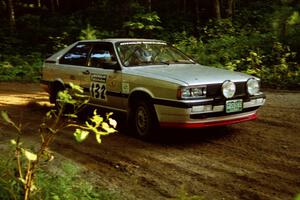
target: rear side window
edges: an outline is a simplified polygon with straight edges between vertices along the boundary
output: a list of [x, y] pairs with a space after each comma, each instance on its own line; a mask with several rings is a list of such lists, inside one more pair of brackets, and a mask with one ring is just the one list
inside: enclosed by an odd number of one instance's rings
[[87, 65], [87, 59], [92, 46], [92, 44], [78, 44], [70, 50], [65, 54], [63, 56], [60, 60], [59, 63], [62, 64], [74, 65], [85, 66]]

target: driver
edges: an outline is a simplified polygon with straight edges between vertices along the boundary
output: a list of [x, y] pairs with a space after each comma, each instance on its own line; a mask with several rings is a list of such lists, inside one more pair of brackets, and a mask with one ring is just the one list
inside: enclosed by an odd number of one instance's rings
[[130, 64], [133, 65], [138, 65], [143, 63], [147, 63], [151, 62], [151, 60], [152, 56], [150, 52], [144, 49], [141, 48], [137, 49], [134, 53], [134, 55], [131, 60]]

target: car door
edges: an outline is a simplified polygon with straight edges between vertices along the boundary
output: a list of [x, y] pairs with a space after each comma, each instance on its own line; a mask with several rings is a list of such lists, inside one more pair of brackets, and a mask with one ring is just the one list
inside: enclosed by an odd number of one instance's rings
[[84, 77], [84, 76], [88, 75], [87, 68], [88, 56], [90, 52], [92, 47], [92, 43], [81, 43], [81, 42], [77, 44], [66, 53], [60, 58], [59, 63], [57, 67], [54, 71], [55, 71], [55, 77], [58, 77], [62, 79], [65, 83], [69, 83], [71, 82], [78, 85], [82, 85], [82, 81]]
[[91, 97], [91, 103], [94, 104], [112, 108], [119, 109], [123, 110], [123, 99], [121, 95], [122, 81], [122, 75], [121, 70], [117, 70], [110, 66], [116, 65], [117, 63], [116, 55], [114, 51], [113, 44], [109, 42], [97, 42], [93, 44], [93, 45], [88, 61], [88, 68], [89, 76], [85, 76], [83, 84], [84, 88], [89, 88], [89, 94]]

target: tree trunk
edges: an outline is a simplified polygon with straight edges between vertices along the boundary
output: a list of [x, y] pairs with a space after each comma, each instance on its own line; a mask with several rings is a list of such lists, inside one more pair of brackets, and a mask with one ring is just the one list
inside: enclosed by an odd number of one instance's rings
[[37, 0], [36, 4], [37, 2], [37, 7], [40, 8], [41, 8], [41, 0]]
[[7, 0], [7, 4], [9, 17], [9, 24], [11, 33], [13, 33], [15, 30], [16, 21], [15, 20], [15, 16], [14, 5], [13, 0]]
[[200, 11], [199, 4], [199, 0], [195, 0], [194, 3], [195, 1], [195, 9], [196, 21], [196, 25], [199, 25], [200, 23]]
[[183, 0], [183, 13], [186, 13], [186, 9], [187, 11], [186, 6], [186, 0]]
[[287, 36], [287, 32], [288, 20], [289, 16], [287, 15], [283, 16], [280, 20], [279, 32], [279, 36], [281, 40], [281, 41], [285, 41]]
[[235, 7], [234, 4], [235, 6], [235, 1], [233, 0], [227, 0], [226, 4], [225, 17], [228, 18], [233, 16], [234, 14]]
[[220, 0], [213, 0], [213, 17], [218, 20], [221, 19], [221, 9]]
[[55, 5], [54, 0], [50, 0], [50, 8], [52, 13], [56, 12], [55, 11]]
[[152, 10], [152, 1], [150, 0], [148, 0], [148, 11], [151, 12]]
[[0, 1], [2, 5], [1, 7], [4, 7], [2, 8], [7, 9], [7, 5], [5, 1], [3, 0]]
[[195, 10], [194, 10], [196, 18], [196, 21], [192, 22], [195, 23], [194, 30], [195, 35], [200, 36], [198, 35], [200, 31], [200, 25], [201, 21], [200, 10], [199, 0], [194, 0], [194, 4]]

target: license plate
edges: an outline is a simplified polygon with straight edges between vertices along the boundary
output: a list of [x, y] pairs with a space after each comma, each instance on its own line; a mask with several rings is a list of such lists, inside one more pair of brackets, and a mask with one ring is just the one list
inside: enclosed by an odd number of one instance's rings
[[226, 101], [226, 106], [225, 104], [226, 112], [226, 113], [230, 113], [242, 111], [243, 107], [243, 103], [242, 99], [237, 99], [233, 100], [230, 100]]

